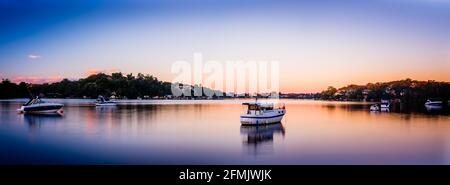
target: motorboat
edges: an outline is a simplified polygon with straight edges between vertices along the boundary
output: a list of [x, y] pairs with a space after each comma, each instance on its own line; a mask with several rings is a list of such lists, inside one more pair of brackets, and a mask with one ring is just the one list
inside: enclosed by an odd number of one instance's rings
[[389, 100], [386, 100], [382, 99], [380, 103], [374, 104], [370, 106], [370, 111], [373, 112], [389, 112], [390, 110], [390, 104]]
[[247, 106], [247, 112], [239, 117], [242, 125], [260, 125], [276, 123], [280, 123], [282, 119], [286, 112], [284, 105], [282, 107], [274, 108], [274, 105], [271, 103], [262, 103], [256, 102], [252, 103], [244, 103], [242, 104]]
[[382, 99], [380, 105], [379, 104], [380, 110], [380, 111], [385, 112], [389, 112], [390, 110], [390, 104], [389, 100], [386, 100]]
[[380, 106], [377, 104], [372, 105], [370, 107], [370, 111], [375, 112], [381, 111], [380, 110]]
[[382, 109], [385, 108], [389, 109], [390, 108], [390, 104], [389, 100], [386, 100], [382, 99], [380, 104], [380, 108]]
[[19, 113], [36, 114], [46, 114], [63, 113], [63, 104], [55, 103], [47, 103], [43, 101], [37, 96], [38, 97], [30, 99], [27, 103], [23, 104], [19, 110], [18, 108]]
[[439, 110], [443, 108], [443, 103], [442, 101], [434, 100], [427, 100], [424, 105], [425, 105], [426, 109], [429, 110]]
[[99, 95], [101, 96], [98, 96], [96, 104], [96, 106], [116, 106], [117, 104], [116, 105], [115, 101], [106, 100], [103, 96]]

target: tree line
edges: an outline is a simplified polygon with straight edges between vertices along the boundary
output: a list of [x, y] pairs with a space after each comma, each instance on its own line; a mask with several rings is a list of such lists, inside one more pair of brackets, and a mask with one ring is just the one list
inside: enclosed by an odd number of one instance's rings
[[378, 83], [369, 83], [365, 85], [349, 85], [338, 89], [331, 86], [320, 93], [320, 98], [327, 100], [349, 100], [360, 101], [364, 100], [371, 101], [379, 101], [382, 99], [398, 99], [404, 102], [424, 102], [428, 99], [435, 99], [443, 101], [448, 101], [450, 98], [450, 82], [440, 82], [431, 80], [427, 81], [420, 81], [408, 79], [404, 80]]
[[145, 75], [141, 73], [135, 76], [131, 74], [124, 75], [120, 73], [113, 73], [110, 75], [102, 73], [95, 74], [78, 80], [74, 80], [64, 79], [60, 82], [39, 84], [29, 84], [22, 82], [18, 84], [13, 83], [7, 79], [3, 79], [0, 85], [0, 99], [15, 98], [22, 98], [29, 97], [30, 93], [36, 96], [41, 96], [51, 98], [95, 98], [99, 95], [109, 96], [114, 95], [121, 97], [134, 98], [146, 96], [152, 97], [157, 96], [162, 96], [171, 94], [171, 83], [158, 80], [157, 78], [150, 75]]
[[[157, 96], [161, 97], [172, 94], [170, 82], [164, 82], [151, 75], [139, 73], [135, 76], [131, 74], [124, 75], [120, 72], [109, 75], [102, 73], [95, 74], [78, 80], [74, 80], [64, 79], [60, 82], [39, 84], [28, 84], [24, 82], [17, 84], [5, 79], [0, 83], [0, 99], [21, 98], [30, 97], [30, 93], [34, 96], [40, 96], [50, 98], [95, 98], [99, 95], [108, 96], [114, 95], [120, 98], [127, 98], [134, 99], [138, 97], [153, 97]], [[438, 99], [447, 102], [450, 98], [450, 82], [425, 81], [421, 81], [406, 79], [397, 81], [374, 83], [369, 83], [365, 85], [349, 85], [341, 88], [329, 87], [317, 95], [324, 100], [378, 101], [382, 99], [399, 99], [405, 102], [423, 102], [429, 99]], [[203, 90], [212, 90], [206, 88]]]
[[[35, 84], [30, 84], [23, 82], [16, 84], [7, 79], [3, 79], [0, 85], [0, 99], [25, 98], [33, 96], [37, 96], [49, 98], [95, 98], [100, 95], [108, 97], [113, 95], [119, 98], [124, 98], [135, 99], [139, 97], [144, 98], [163, 97], [168, 95], [172, 95], [172, 83], [160, 81], [155, 77], [151, 75], [139, 73], [136, 75], [131, 74], [124, 75], [119, 72], [110, 74], [100, 73], [88, 76], [87, 78], [82, 78], [78, 80], [74, 80], [64, 79], [58, 82], [53, 83]], [[182, 91], [191, 91], [192, 96], [194, 93], [194, 89], [199, 86], [195, 85], [177, 84], [183, 86]], [[206, 97], [207, 92], [213, 92], [222, 93], [219, 91], [215, 91], [209, 88], [202, 87], [202, 93], [200, 98]]]

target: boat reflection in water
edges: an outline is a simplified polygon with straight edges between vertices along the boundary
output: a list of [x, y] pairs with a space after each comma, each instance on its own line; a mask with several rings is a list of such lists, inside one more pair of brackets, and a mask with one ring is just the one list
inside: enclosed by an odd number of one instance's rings
[[281, 123], [276, 123], [272, 124], [258, 126], [250, 125], [251, 126], [246, 125], [242, 125], [240, 129], [241, 135], [244, 135], [243, 143], [244, 145], [244, 150], [246, 153], [256, 155], [260, 154], [273, 153], [273, 145], [274, 135], [280, 135], [284, 137], [285, 133], [285, 129]]
[[95, 108], [97, 112], [115, 112], [117, 110], [117, 106], [96, 106]]
[[46, 124], [50, 124], [55, 123], [62, 121], [63, 115], [61, 114], [23, 114], [23, 117], [25, 122], [29, 127], [31, 131], [37, 130], [38, 129], [42, 126]]

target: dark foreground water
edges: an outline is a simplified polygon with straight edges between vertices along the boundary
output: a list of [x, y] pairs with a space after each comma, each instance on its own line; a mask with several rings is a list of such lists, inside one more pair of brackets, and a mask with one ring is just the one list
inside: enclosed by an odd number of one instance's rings
[[65, 103], [64, 116], [21, 115], [15, 111], [20, 107], [21, 101], [0, 101], [0, 164], [7, 164], [450, 164], [450, 117], [446, 115], [433, 115], [422, 113], [369, 113], [369, 104], [355, 103], [285, 100], [287, 113], [281, 124], [257, 127], [244, 127], [240, 125], [239, 116], [244, 110], [243, 101], [231, 100], [209, 101], [133, 101], [123, 102], [117, 107], [100, 107], [91, 106], [92, 100], [52, 100]]

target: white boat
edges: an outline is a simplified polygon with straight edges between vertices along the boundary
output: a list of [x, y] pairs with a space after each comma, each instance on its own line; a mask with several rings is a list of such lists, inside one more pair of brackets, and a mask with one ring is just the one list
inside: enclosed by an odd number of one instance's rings
[[380, 111], [385, 112], [389, 112], [390, 110], [390, 104], [389, 100], [383, 100], [382, 98], [380, 105], [379, 104], [380, 108]]
[[257, 102], [253, 103], [243, 103], [243, 105], [247, 105], [247, 112], [239, 117], [242, 125], [260, 125], [276, 123], [280, 123], [282, 119], [286, 112], [286, 111], [284, 106], [280, 108], [274, 108], [273, 104], [269, 103], [260, 103]]
[[374, 104], [370, 106], [370, 111], [373, 112], [389, 112], [390, 110], [390, 104], [389, 100], [383, 100], [382, 98], [381, 103]]
[[22, 105], [20, 109], [18, 109], [19, 113], [34, 114], [52, 114], [59, 113], [59, 114], [63, 113], [63, 104], [55, 103], [47, 103], [43, 101], [38, 97], [31, 99], [26, 103]]
[[390, 108], [390, 104], [389, 100], [383, 100], [382, 98], [380, 105], [380, 107], [381, 109], [386, 108]]
[[380, 106], [379, 108], [378, 104], [375, 104], [370, 106], [370, 111], [375, 112], [381, 111], [380, 110]]
[[96, 104], [96, 106], [115, 106], [118, 105], [114, 102], [116, 101], [111, 101], [107, 100], [102, 96], [100, 96], [102, 95], [98, 96]]
[[441, 101], [431, 100], [427, 100], [425, 104], [424, 104], [427, 110], [439, 110], [443, 108], [443, 102]]

